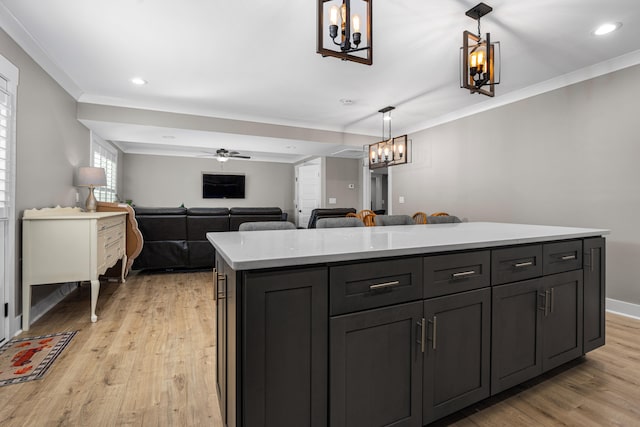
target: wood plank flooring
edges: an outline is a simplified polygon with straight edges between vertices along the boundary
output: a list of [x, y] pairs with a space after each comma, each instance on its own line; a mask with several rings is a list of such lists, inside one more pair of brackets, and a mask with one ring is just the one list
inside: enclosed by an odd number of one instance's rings
[[[89, 320], [90, 291], [88, 286], [78, 290], [33, 325], [27, 336], [78, 329], [76, 337], [42, 380], [0, 388], [0, 426], [222, 426], [215, 391], [215, 318], [210, 271], [191, 273], [135, 274], [130, 276], [125, 284], [103, 283], [98, 304], [98, 322], [92, 325]], [[640, 426], [640, 320], [607, 314], [607, 345], [578, 360], [437, 422], [433, 426]]]

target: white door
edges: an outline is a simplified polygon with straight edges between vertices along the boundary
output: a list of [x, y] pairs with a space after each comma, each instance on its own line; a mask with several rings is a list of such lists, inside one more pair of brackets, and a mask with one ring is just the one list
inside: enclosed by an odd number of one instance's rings
[[313, 164], [311, 165], [303, 165], [298, 168], [297, 187], [297, 194], [298, 200], [296, 201], [297, 209], [297, 226], [303, 228], [307, 227], [312, 210], [316, 208], [320, 207], [321, 191], [320, 164]]

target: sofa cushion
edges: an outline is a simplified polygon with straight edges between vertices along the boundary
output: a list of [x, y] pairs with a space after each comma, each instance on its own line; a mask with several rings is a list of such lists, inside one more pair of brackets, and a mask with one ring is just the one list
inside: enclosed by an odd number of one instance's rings
[[136, 207], [134, 208], [136, 216], [141, 215], [186, 215], [187, 209], [183, 207]]
[[229, 208], [214, 208], [198, 207], [196, 208], [187, 208], [187, 216], [229, 216]]
[[277, 207], [232, 207], [229, 211], [231, 215], [282, 215], [282, 210]]
[[187, 218], [187, 240], [192, 241], [206, 241], [206, 232], [220, 232], [229, 231], [229, 215], [219, 216], [191, 216], [190, 214]]
[[134, 269], [153, 269], [182, 268], [186, 266], [189, 258], [187, 246], [187, 242], [183, 240], [176, 240], [172, 241], [145, 241], [143, 249], [139, 256], [136, 258], [132, 267]]

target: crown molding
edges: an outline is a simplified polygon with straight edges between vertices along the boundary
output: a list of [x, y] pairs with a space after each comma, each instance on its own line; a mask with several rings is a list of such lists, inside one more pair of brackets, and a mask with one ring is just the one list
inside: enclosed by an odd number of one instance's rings
[[38, 41], [33, 37], [4, 4], [0, 3], [0, 27], [47, 73], [67, 92], [77, 101], [82, 94], [82, 91], [69, 75], [65, 73], [62, 69], [45, 51]]
[[406, 134], [413, 134], [443, 124], [500, 107], [555, 90], [588, 80], [640, 64], [640, 49], [627, 54], [580, 69], [518, 90], [513, 91], [495, 98], [491, 98], [484, 102], [467, 107], [418, 124], [406, 130]]

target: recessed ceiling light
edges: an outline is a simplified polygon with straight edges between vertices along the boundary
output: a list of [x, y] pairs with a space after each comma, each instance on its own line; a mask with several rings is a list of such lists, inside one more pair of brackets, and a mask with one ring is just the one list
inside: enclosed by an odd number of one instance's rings
[[139, 85], [139, 86], [147, 84], [147, 81], [139, 77], [135, 77], [130, 80], [132, 84]]
[[171, 135], [163, 135], [162, 138], [165, 139], [175, 139], [175, 136]]
[[617, 30], [618, 29], [622, 26], [622, 22], [617, 22], [613, 23], [605, 23], [596, 28], [593, 32], [594, 35], [598, 36], [602, 36], [610, 33]]
[[351, 99], [346, 99], [344, 98], [339, 100], [340, 103], [345, 106], [349, 106], [353, 104], [355, 102]]

